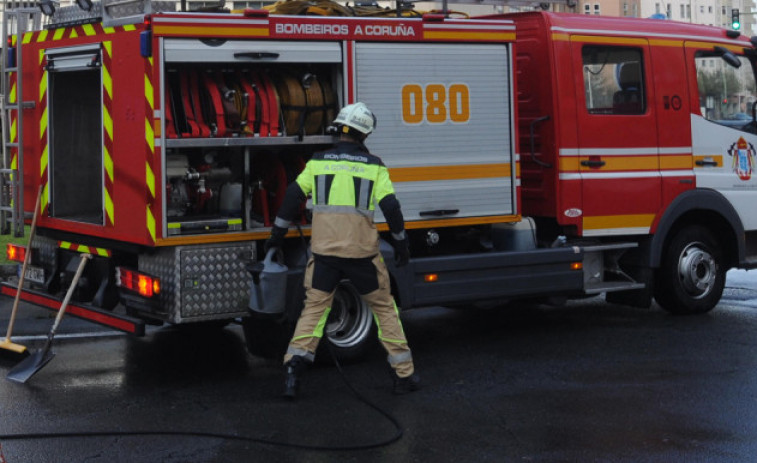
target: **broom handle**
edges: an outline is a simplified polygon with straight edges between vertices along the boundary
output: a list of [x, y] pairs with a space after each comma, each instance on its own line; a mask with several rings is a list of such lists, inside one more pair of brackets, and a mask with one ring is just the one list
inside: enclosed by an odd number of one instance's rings
[[62, 319], [68, 305], [86, 264], [92, 257], [92, 255], [88, 253], [82, 253], [80, 261], [76, 272], [68, 289], [61, 306], [57, 314], [50, 332], [49, 332], [47, 341], [43, 351], [48, 349]]
[[19, 279], [18, 286], [13, 306], [5, 339], [6, 342], [9, 342], [14, 324], [25, 277], [26, 270], [31, 254], [31, 247], [36, 229], [37, 216], [39, 211], [41, 196], [44, 187], [40, 185], [36, 199], [35, 207], [31, 227], [21, 272]]

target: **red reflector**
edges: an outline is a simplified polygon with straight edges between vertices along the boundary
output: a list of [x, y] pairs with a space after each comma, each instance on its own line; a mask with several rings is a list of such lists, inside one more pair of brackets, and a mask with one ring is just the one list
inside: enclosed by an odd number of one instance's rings
[[6, 249], [6, 254], [7, 260], [20, 262], [24, 262], [25, 256], [26, 248], [22, 246], [14, 245], [16, 244], [8, 243]]

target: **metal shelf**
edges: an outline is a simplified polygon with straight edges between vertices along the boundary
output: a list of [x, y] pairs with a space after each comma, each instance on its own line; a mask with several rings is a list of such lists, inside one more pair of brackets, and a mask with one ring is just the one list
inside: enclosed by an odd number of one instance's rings
[[278, 146], [291, 145], [304, 145], [331, 144], [335, 142], [335, 137], [328, 135], [315, 135], [313, 136], [305, 136], [301, 141], [299, 136], [273, 137], [244, 137], [222, 138], [196, 138], [166, 139], [166, 148], [209, 148], [232, 147]]

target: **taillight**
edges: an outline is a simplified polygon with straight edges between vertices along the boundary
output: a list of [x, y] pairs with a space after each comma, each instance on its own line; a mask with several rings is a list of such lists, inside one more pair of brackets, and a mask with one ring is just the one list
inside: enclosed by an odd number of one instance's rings
[[6, 256], [9, 261], [23, 262], [25, 258], [26, 251], [25, 247], [10, 243], [8, 243], [6, 249]]
[[144, 297], [151, 297], [160, 293], [160, 281], [158, 278], [121, 267], [116, 267], [116, 282], [118, 286], [135, 292]]

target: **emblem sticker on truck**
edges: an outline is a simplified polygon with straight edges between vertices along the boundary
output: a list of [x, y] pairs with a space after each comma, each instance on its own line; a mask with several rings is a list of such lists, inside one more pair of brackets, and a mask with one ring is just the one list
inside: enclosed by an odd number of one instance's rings
[[753, 159], [757, 153], [756, 152], [754, 146], [746, 141], [743, 137], [740, 137], [727, 151], [732, 158], [732, 168], [741, 180], [746, 181], [751, 179], [753, 167]]

